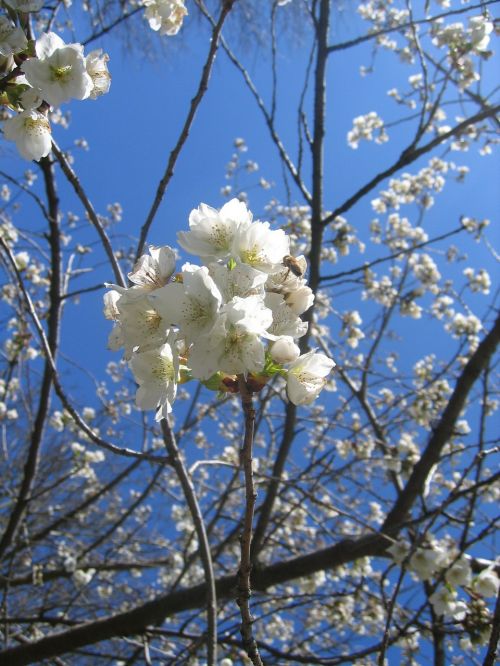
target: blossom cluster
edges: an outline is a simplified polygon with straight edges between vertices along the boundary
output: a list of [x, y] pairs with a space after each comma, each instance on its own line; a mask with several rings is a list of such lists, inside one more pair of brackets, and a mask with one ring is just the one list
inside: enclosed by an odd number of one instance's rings
[[[38, 160], [48, 155], [52, 145], [49, 109], [57, 111], [59, 106], [71, 100], [95, 99], [109, 91], [111, 79], [107, 66], [109, 57], [99, 49], [91, 51], [86, 57], [82, 45], [78, 43], [66, 44], [60, 36], [53, 32], [42, 33], [35, 41], [29, 40], [20, 25], [15, 25], [16, 14], [22, 15], [39, 11], [44, 4], [39, 0], [8, 0], [9, 16], [0, 15], [0, 54], [5, 60], [3, 67], [9, 78], [3, 100], [16, 114], [6, 119], [3, 125], [4, 138], [14, 142], [21, 156], [28, 160]], [[178, 32], [187, 13], [183, 0], [143, 0], [145, 16], [151, 28], [163, 35], [174, 35]]]
[[148, 22], [151, 29], [158, 32], [162, 35], [172, 36], [177, 34], [182, 25], [184, 18], [188, 13], [183, 0], [143, 0], [142, 4], [145, 8], [145, 17]]
[[11, 109], [18, 113], [4, 121], [3, 134], [7, 140], [14, 141], [22, 158], [39, 160], [51, 151], [51, 128], [48, 115], [49, 107], [57, 107], [72, 99], [83, 100], [89, 98], [94, 99], [110, 90], [110, 77], [107, 67], [108, 56], [100, 50], [94, 50], [85, 57], [80, 43], [66, 44], [60, 36], [53, 32], [42, 33], [34, 42], [28, 40], [21, 27], [15, 25], [11, 18], [16, 12], [21, 14], [40, 11], [42, 3], [37, 0], [10, 0], [9, 5], [12, 11], [9, 16], [0, 16], [0, 54], [6, 59], [5, 68], [9, 78], [4, 95], [4, 100]]
[[[429, 601], [437, 615], [463, 623], [466, 628], [475, 623], [479, 630], [477, 640], [484, 644], [488, 640], [490, 623], [485, 621], [489, 614], [482, 598], [496, 597], [500, 586], [500, 581], [496, 572], [496, 562], [491, 563], [474, 576], [470, 559], [466, 554], [459, 555], [453, 542], [445, 539], [439, 541], [435, 540], [413, 549], [406, 541], [397, 541], [387, 550], [397, 564], [405, 566], [420, 581], [430, 581], [435, 578], [438, 583], [429, 597]], [[458, 596], [462, 588], [470, 597], [468, 602]], [[438, 584], [444, 578], [444, 585]]]
[[296, 405], [309, 404], [318, 396], [334, 363], [325, 355], [312, 351], [302, 355], [295, 341], [307, 333], [307, 324], [299, 317], [312, 306], [314, 297], [303, 276], [306, 270], [306, 262], [303, 256], [294, 258], [289, 255], [290, 240], [283, 230], [272, 230], [268, 222], [254, 221], [245, 203], [233, 198], [218, 211], [204, 203], [191, 212], [189, 219], [190, 231], [177, 233], [179, 244], [186, 251], [199, 257], [203, 265], [184, 264], [179, 273], [175, 273], [175, 251], [169, 247], [150, 247], [150, 254], [141, 257], [128, 277], [134, 285], [127, 289], [110, 284], [111, 290], [105, 296], [105, 315], [116, 322], [108, 343], [111, 349], [123, 348], [138, 385], [136, 405], [144, 410], [157, 409], [157, 420], [170, 412], [178, 383], [192, 378], [200, 380], [210, 389], [237, 392], [239, 375], [246, 376], [253, 390], [261, 389], [271, 376], [278, 374], [286, 378], [288, 398]]
[[488, 47], [490, 40], [490, 36], [494, 29], [493, 24], [485, 14], [477, 16], [469, 17], [467, 28], [460, 22], [440, 26], [438, 22], [433, 26], [434, 34], [433, 44], [441, 48], [447, 48], [449, 62], [456, 69], [459, 79], [459, 88], [465, 89], [481, 78], [470, 56], [472, 55], [488, 57]]
[[373, 132], [377, 131], [375, 142], [380, 144], [387, 142], [389, 138], [384, 127], [384, 121], [380, 118], [376, 112], [372, 111], [365, 115], [356, 116], [353, 120], [353, 129], [348, 132], [347, 137], [348, 145], [353, 149], [357, 149], [361, 140], [373, 140]]

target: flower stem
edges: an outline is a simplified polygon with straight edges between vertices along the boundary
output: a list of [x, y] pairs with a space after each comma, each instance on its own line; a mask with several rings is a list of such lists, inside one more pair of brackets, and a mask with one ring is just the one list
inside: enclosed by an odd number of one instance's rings
[[243, 411], [245, 420], [245, 428], [243, 445], [240, 451], [240, 468], [244, 470], [245, 486], [245, 508], [243, 530], [240, 538], [241, 552], [240, 566], [238, 571], [237, 600], [242, 620], [240, 630], [244, 647], [254, 666], [264, 666], [252, 631], [253, 619], [250, 610], [250, 599], [251, 595], [250, 578], [252, 568], [250, 554], [251, 550], [252, 530], [254, 511], [257, 494], [254, 485], [252, 465], [252, 450], [254, 433], [255, 415], [251, 393], [248, 389], [245, 378], [240, 374], [239, 379], [239, 386]]

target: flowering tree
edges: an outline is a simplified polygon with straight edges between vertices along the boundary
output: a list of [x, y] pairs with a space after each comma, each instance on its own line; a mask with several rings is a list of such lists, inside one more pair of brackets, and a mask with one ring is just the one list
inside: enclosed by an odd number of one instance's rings
[[[247, 0], [203, 2], [176, 0], [45, 5], [39, 0], [3, 0], [0, 19], [3, 155], [0, 232], [4, 336], [1, 361], [0, 422], [2, 433], [0, 510], [1, 664], [275, 664], [494, 663], [500, 630], [499, 568], [494, 552], [498, 491], [495, 375], [500, 326], [490, 272], [498, 259], [473, 181], [473, 165], [485, 186], [499, 122], [492, 74], [495, 0], [481, 2], [368, 0], [358, 5], [351, 39], [335, 39], [344, 14], [331, 0], [274, 0], [264, 4]], [[119, 234], [120, 204], [109, 205], [106, 217], [97, 211], [73, 150], [60, 149], [55, 138], [69, 123], [66, 105], [113, 95], [107, 54], [92, 44], [117, 29], [124, 39], [143, 32], [142, 49], [155, 42], [205, 37], [205, 54], [196, 85], [144, 220], [133, 241]], [[206, 203], [187, 201], [191, 213], [182, 231], [163, 233], [161, 243], [147, 245], [167, 206], [162, 206], [206, 101], [217, 53], [253, 100], [281, 169], [283, 183], [268, 202], [254, 205], [246, 192], [257, 177], [260, 202], [273, 185], [246, 156], [246, 140], [236, 139], [223, 188]], [[374, 85], [390, 98], [379, 107], [363, 94], [364, 108], [340, 134], [335, 115], [346, 103], [333, 76], [361, 51], [365, 63], [351, 88]], [[89, 301], [96, 317], [102, 293], [110, 333], [98, 377], [86, 370], [87, 356], [95, 345], [95, 326], [87, 326], [78, 358], [69, 360], [64, 349], [86, 317], [79, 314]], [[242, 27], [266, 43], [270, 76], [260, 90], [247, 67]], [[279, 78], [291, 34], [301, 41], [294, 81], [283, 91]], [[399, 84], [387, 90], [383, 71], [392, 61]], [[13, 150], [32, 163], [22, 177]], [[339, 194], [340, 171], [348, 172], [349, 192]], [[455, 214], [454, 196], [467, 208]]]

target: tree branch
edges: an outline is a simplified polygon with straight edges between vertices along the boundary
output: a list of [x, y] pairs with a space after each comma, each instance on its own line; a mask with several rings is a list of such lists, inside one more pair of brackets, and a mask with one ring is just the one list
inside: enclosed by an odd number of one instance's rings
[[[38, 469], [40, 447], [42, 441], [45, 423], [50, 405], [50, 396], [53, 379], [51, 364], [46, 358], [40, 389], [40, 394], [37, 412], [30, 440], [30, 444], [17, 499], [9, 518], [7, 525], [0, 541], [0, 559], [15, 537], [23, 516], [28, 505], [32, 488]], [[50, 352], [53, 364], [58, 349], [61, 308], [61, 254], [59, 220], [59, 201], [55, 187], [53, 167], [49, 158], [45, 157], [40, 160], [40, 167], [44, 176], [48, 207], [49, 232], [48, 237], [51, 255], [51, 272], [49, 292], [49, 307], [47, 329], [47, 346]], [[17, 279], [22, 281], [14, 262], [13, 266], [16, 271]]]
[[198, 539], [200, 554], [207, 584], [206, 606], [207, 612], [207, 666], [216, 666], [217, 662], [217, 603], [214, 570], [208, 537], [202, 513], [190, 475], [184, 463], [172, 430], [167, 420], [163, 418], [161, 426], [165, 445], [171, 460], [171, 464], [176, 473], [182, 488], [193, 522]]
[[145, 222], [141, 228], [139, 241], [136, 251], [136, 260], [140, 257], [143, 251], [149, 231], [165, 193], [167, 187], [174, 173], [176, 162], [187, 139], [197, 111], [208, 88], [208, 84], [217, 50], [220, 36], [224, 22], [233, 5], [234, 0], [225, 0], [222, 4], [222, 10], [218, 21], [213, 30], [209, 50], [196, 94], [192, 99], [189, 111], [176, 144], [170, 154], [165, 172], [158, 186], [154, 200]]
[[353, 195], [322, 220], [325, 226], [326, 225], [349, 210], [359, 201], [379, 184], [387, 178], [393, 175], [402, 168], [414, 162], [423, 155], [435, 148], [451, 137], [458, 136], [471, 125], [496, 115], [500, 110], [500, 105], [485, 109], [470, 117], [460, 123], [450, 130], [438, 136], [420, 148], [416, 148], [410, 147], [409, 151], [403, 151], [398, 160], [390, 167], [378, 174], [362, 187]]
[[252, 532], [255, 504], [257, 495], [255, 489], [253, 478], [252, 459], [252, 451], [254, 434], [255, 414], [252, 397], [249, 391], [244, 377], [239, 375], [239, 387], [244, 417], [244, 436], [243, 445], [240, 452], [240, 468], [243, 468], [245, 483], [245, 508], [242, 533], [240, 537], [241, 555], [241, 560], [237, 575], [237, 603], [240, 609], [242, 621], [240, 629], [244, 647], [254, 666], [263, 666], [258, 647], [252, 631], [253, 618], [250, 610], [251, 586], [250, 580], [252, 567], [251, 558], [251, 550]]

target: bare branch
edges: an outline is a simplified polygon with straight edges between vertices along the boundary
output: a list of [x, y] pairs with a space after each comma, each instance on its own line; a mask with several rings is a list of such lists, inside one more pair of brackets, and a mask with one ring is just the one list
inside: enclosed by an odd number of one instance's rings
[[176, 144], [170, 154], [164, 174], [158, 186], [154, 200], [145, 222], [141, 228], [139, 240], [136, 251], [136, 260], [140, 257], [143, 251], [150, 228], [165, 194], [166, 189], [174, 173], [175, 165], [188, 136], [198, 109], [208, 88], [208, 85], [224, 22], [232, 8], [234, 0], [224, 0], [219, 19], [213, 28], [208, 55], [204, 65], [196, 94], [191, 101], [190, 108]]

